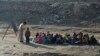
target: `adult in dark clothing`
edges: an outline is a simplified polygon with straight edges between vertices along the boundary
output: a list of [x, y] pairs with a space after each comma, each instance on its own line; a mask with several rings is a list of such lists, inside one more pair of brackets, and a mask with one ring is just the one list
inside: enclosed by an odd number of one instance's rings
[[76, 43], [78, 40], [77, 35], [74, 31], [73, 38], [73, 44], [77, 44]]
[[39, 35], [39, 33], [36, 33], [36, 39]]
[[55, 44], [62, 44], [62, 35], [58, 34], [57, 38], [56, 39]]
[[93, 45], [97, 44], [97, 41], [95, 37], [93, 36], [95, 35], [91, 36], [90, 40], [90, 44]]
[[42, 38], [43, 40], [43, 44], [48, 44], [47, 41], [48, 43], [47, 39], [48, 41], [46, 34], [45, 33], [41, 33], [43, 34]]
[[81, 32], [79, 33], [80, 37], [83, 37], [83, 33]]
[[83, 34], [81, 31], [78, 35], [79, 40], [79, 44], [82, 44], [82, 40]]
[[85, 44], [89, 44], [89, 36], [90, 35], [86, 34], [82, 37], [82, 43]]
[[39, 35], [39, 33], [37, 32], [35, 37], [35, 41], [37, 44], [37, 39]]
[[67, 36], [68, 37], [68, 41], [66, 41], [70, 44], [73, 44], [73, 40], [71, 36], [70, 35], [69, 33]]
[[58, 38], [59, 34], [58, 34], [54, 35], [54, 37], [52, 39], [52, 43], [55, 43], [57, 38]]
[[53, 34], [52, 34], [48, 31], [46, 35], [47, 37], [47, 43], [50, 44], [52, 43]]

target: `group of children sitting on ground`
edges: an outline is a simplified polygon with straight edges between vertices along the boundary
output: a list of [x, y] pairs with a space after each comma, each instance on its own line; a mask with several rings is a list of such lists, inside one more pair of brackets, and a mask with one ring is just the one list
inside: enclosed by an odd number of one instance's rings
[[[70, 34], [66, 33], [65, 36], [64, 36], [60, 34], [55, 34], [55, 35], [50, 33], [50, 32], [45, 33], [41, 32], [37, 33], [36, 32], [35, 41], [36, 43], [41, 44], [61, 44], [74, 45], [79, 44], [77, 45], [81, 44], [92, 45], [97, 45], [98, 43], [98, 42], [94, 36], [93, 34], [91, 37], [87, 34], [84, 34], [81, 32], [77, 34], [78, 33], [73, 33], [72, 37]], [[26, 39], [26, 43], [29, 43], [30, 32], [28, 27], [27, 30], [25, 33]]]

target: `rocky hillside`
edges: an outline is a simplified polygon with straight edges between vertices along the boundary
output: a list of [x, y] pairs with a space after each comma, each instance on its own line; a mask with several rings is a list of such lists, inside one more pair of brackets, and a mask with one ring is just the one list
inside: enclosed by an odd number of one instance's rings
[[82, 25], [86, 26], [87, 24], [90, 25], [95, 25], [99, 24], [100, 20], [100, 3], [96, 1], [100, 1], [98, 0], [77, 0], [79, 1], [75, 0], [26, 0], [28, 1], [22, 0], [0, 0], [0, 20], [6, 21], [4, 20], [8, 21], [15, 20], [13, 21], [19, 22], [26, 21], [32, 24], [48, 24], [63, 25], [81, 26]]

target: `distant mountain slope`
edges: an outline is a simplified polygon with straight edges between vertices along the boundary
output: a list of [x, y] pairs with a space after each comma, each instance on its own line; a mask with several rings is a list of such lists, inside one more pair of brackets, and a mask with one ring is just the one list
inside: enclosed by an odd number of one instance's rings
[[95, 2], [100, 0], [0, 0], [1, 1], [19, 1], [32, 2], [51, 2], [49, 1], [58, 2], [56, 1], [60, 2], [64, 2], [62, 1], [66, 2], [64, 1], [71, 2], [79, 1], [82, 2]]
[[[15, 20], [17, 22], [27, 21], [32, 24], [49, 24], [64, 25], [72, 25], [77, 26], [91, 24], [91, 25], [97, 22], [97, 25], [100, 21], [99, 19], [100, 17], [100, 3], [98, 2], [95, 1], [97, 0], [92, 0], [90, 1], [92, 2], [87, 2], [85, 1], [89, 1], [91, 0], [84, 0], [85, 2], [82, 2], [83, 0], [80, 2], [78, 1], [78, 2], [74, 2], [70, 0], [34, 0], [34, 2], [27, 2], [28, 0], [25, 2], [25, 0], [23, 0], [24, 2], [18, 0], [16, 0], [20, 2], [15, 2], [15, 0], [11, 1], [13, 0], [7, 0], [5, 1], [0, 1], [0, 20], [6, 21]], [[75, 1], [76, 1], [78, 0], [74, 0]], [[32, 0], [29, 0], [30, 1]], [[41, 1], [43, 2], [40, 2]], [[94, 1], [96, 2], [93, 2]]]

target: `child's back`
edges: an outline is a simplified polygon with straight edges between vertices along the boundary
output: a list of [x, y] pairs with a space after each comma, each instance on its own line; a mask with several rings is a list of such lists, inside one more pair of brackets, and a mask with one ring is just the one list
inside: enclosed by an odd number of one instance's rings
[[30, 31], [28, 27], [25, 33], [26, 41], [26, 43], [29, 43]]
[[30, 35], [30, 31], [28, 29], [25, 33], [25, 36], [29, 37]]

